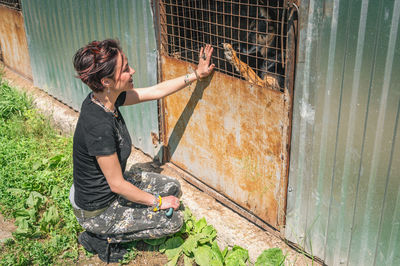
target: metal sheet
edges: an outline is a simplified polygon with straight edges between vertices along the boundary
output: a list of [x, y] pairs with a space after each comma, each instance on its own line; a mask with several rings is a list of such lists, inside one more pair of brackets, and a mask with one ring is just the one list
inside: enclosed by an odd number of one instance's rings
[[[137, 1], [127, 1], [98, 0], [81, 1], [77, 0], [55, 1], [48, 0], [36, 1], [23, 0], [22, 4], [32, 65], [34, 84], [75, 109], [79, 111], [81, 103], [90, 90], [80, 80], [76, 79], [72, 63], [72, 58], [76, 50], [93, 40], [100, 40], [108, 38], [118, 38], [131, 66], [137, 71], [133, 77], [136, 88], [154, 85], [157, 81], [157, 54], [152, 12], [149, 1], [145, 0]], [[159, 135], [157, 102], [153, 101], [134, 106], [121, 108], [132, 137], [133, 144], [151, 156], [155, 156], [158, 150], [152, 142], [151, 132]]]
[[[278, 216], [284, 216], [283, 207], [280, 203], [285, 191], [286, 181], [286, 170], [284, 162], [286, 143], [283, 136], [288, 122], [288, 114], [285, 110], [285, 95], [279, 92], [251, 85], [247, 82], [216, 72], [207, 87], [207, 82], [193, 83], [187, 88], [165, 99], [165, 115], [169, 154], [171, 161], [192, 174], [205, 183], [270, 224], [276, 228], [280, 225]], [[162, 56], [162, 65], [163, 81], [190, 72], [195, 66], [189, 63], [173, 58]]]
[[32, 73], [26, 37], [24, 24], [24, 20], [21, 12], [9, 8], [4, 6], [0, 5], [0, 51], [3, 62], [10, 68], [28, 78], [32, 79]]
[[296, 77], [288, 196], [286, 237], [322, 259], [329, 265], [400, 265], [399, 248], [400, 182], [399, 143], [399, 125], [400, 79], [398, 74], [400, 70], [400, 36], [399, 29], [400, 1], [381, 1], [377, 3], [367, 0], [302, 1], [300, 20], [299, 60]]

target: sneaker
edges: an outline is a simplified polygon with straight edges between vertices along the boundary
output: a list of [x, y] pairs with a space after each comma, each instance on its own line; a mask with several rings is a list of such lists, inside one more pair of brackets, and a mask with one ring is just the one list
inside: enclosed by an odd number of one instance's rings
[[98, 254], [99, 258], [104, 262], [108, 263], [110, 262], [115, 263], [113, 262], [118, 262], [123, 259], [124, 256], [127, 252], [127, 250], [121, 247], [120, 243], [110, 243], [106, 240], [96, 236], [96, 235], [86, 231], [79, 235], [78, 241], [87, 251], [91, 253]]
[[120, 243], [109, 243], [108, 246], [109, 251], [104, 253], [99, 253], [98, 256], [103, 262], [107, 262], [107, 263], [111, 262], [112, 263], [116, 263], [123, 260], [124, 256], [127, 252], [127, 250], [122, 247]]

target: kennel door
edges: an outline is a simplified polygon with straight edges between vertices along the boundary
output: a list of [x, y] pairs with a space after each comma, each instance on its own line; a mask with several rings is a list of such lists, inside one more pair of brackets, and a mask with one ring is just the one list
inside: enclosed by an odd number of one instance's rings
[[[285, 94], [280, 92], [251, 85], [247, 82], [215, 71], [210, 83], [206, 81], [194, 83], [180, 91], [165, 98], [163, 103], [164, 107], [165, 132], [168, 156], [171, 162], [190, 173], [201, 181], [269, 224], [276, 228], [283, 223], [285, 199], [285, 187], [287, 182], [285, 161], [286, 155], [285, 151], [288, 120], [285, 110]], [[162, 79], [166, 80], [189, 73], [197, 66], [169, 56], [161, 56], [161, 63]]]

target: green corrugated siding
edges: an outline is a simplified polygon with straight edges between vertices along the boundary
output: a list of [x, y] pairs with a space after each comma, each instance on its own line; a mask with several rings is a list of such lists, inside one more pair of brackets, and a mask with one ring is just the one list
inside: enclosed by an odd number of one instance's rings
[[292, 142], [288, 193], [286, 237], [322, 259], [329, 265], [400, 265], [400, 145], [399, 141], [400, 85], [400, 35], [399, 30], [400, 0], [375, 1], [361, 0], [301, 1], [299, 55], [295, 87]]
[[[44, 0], [38, 1], [22, 0], [22, 4], [32, 68], [34, 84], [78, 111], [84, 98], [90, 92], [89, 88], [76, 78], [72, 63], [72, 58], [76, 50], [93, 40], [100, 40], [108, 38], [119, 38], [122, 47], [136, 73], [133, 77], [136, 88], [154, 85], [157, 81], [157, 55], [155, 35], [150, 0], [135, 1], [131, 0], [118, 1], [106, 0], [87, 0], [83, 1], [77, 0]], [[149, 155], [154, 156], [156, 152], [152, 143], [150, 132], [158, 133], [158, 119], [157, 102], [153, 101], [129, 107], [121, 108], [123, 114], [132, 138], [134, 146], [139, 148]]]

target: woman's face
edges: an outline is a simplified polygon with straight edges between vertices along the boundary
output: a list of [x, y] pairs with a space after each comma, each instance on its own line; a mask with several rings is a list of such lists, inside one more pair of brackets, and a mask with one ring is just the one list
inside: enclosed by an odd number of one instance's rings
[[116, 69], [115, 73], [114, 84], [114, 89], [118, 91], [127, 91], [134, 88], [132, 76], [135, 72], [135, 70], [129, 66], [128, 61], [124, 53], [120, 52], [117, 59]]

